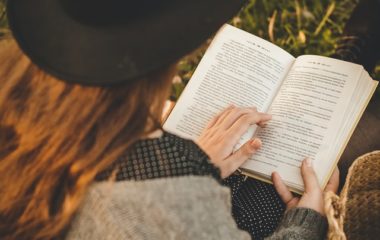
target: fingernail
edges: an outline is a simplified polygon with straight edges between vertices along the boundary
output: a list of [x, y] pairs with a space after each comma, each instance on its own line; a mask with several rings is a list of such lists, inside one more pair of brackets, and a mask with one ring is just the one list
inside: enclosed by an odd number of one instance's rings
[[312, 167], [312, 162], [311, 158], [307, 157], [309, 158], [306, 158], [305, 162], [306, 160], [306, 164], [308, 167]]

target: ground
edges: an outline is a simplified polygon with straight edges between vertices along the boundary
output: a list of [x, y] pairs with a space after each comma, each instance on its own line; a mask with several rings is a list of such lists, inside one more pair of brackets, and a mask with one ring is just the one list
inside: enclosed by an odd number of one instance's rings
[[[334, 51], [337, 39], [341, 36], [345, 23], [349, 17], [358, 0], [341, 0], [337, 1], [323, 0], [299, 0], [287, 1], [283, 0], [279, 1], [250, 0], [248, 4], [230, 23], [256, 35], [272, 42], [289, 52], [294, 56], [298, 56], [304, 54], [313, 54], [327, 56], [331, 55]], [[176, 100], [179, 96], [192, 74], [207, 47], [207, 43], [180, 62], [180, 71], [173, 84], [172, 100]], [[380, 80], [380, 64], [374, 77]]]

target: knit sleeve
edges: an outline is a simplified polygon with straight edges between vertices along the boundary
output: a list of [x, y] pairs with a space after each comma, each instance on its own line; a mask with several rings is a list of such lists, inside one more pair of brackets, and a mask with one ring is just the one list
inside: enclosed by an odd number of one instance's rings
[[305, 239], [310, 240], [325, 239], [327, 228], [327, 219], [317, 212], [311, 209], [305, 208], [294, 208], [286, 212], [276, 231], [269, 237], [265, 239], [268, 240], [287, 239], [298, 240]]

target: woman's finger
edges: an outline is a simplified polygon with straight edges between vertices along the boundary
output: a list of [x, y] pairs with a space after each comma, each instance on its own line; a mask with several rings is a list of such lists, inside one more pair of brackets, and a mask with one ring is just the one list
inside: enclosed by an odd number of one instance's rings
[[325, 191], [331, 191], [335, 193], [337, 193], [339, 186], [339, 171], [338, 167], [336, 167], [327, 184], [325, 188]]
[[235, 152], [230, 156], [223, 161], [221, 168], [222, 170], [225, 169], [225, 171], [222, 171], [222, 176], [223, 178], [228, 176], [234, 172], [245, 162], [259, 149], [261, 148], [262, 144], [261, 140], [257, 138], [251, 140], [247, 142], [242, 146]]
[[213, 118], [211, 120], [207, 125], [205, 128], [205, 130], [210, 128], [214, 126], [218, 121], [223, 119], [224, 115], [229, 111], [235, 107], [232, 105], [231, 105], [229, 106], [219, 113]]
[[272, 115], [270, 114], [266, 114], [270, 116], [270, 118], [266, 120], [263, 120], [257, 123], [260, 127], [265, 127], [270, 120], [272, 120]]
[[265, 120], [267, 121], [262, 121], [256, 124], [263, 128], [267, 126], [267, 123], [271, 120]]
[[319, 183], [316, 175], [312, 165], [312, 161], [311, 158], [307, 158], [302, 162], [301, 169], [301, 174], [304, 182], [305, 190], [306, 193], [310, 193], [317, 190], [317, 191], [321, 191]]
[[222, 130], [226, 130], [230, 128], [241, 116], [248, 114], [256, 113], [257, 112], [255, 108], [235, 108], [230, 111], [226, 115], [220, 123], [219, 126], [220, 126]]
[[269, 114], [255, 112], [257, 113], [252, 113], [243, 115], [238, 119], [236, 121], [228, 130], [230, 134], [236, 135], [240, 138], [248, 129], [250, 126], [258, 123], [268, 121], [273, 117]]
[[276, 190], [280, 197], [283, 202], [287, 205], [292, 201], [294, 197], [287, 187], [283, 182], [280, 176], [277, 172], [273, 172], [272, 175], [272, 181]]

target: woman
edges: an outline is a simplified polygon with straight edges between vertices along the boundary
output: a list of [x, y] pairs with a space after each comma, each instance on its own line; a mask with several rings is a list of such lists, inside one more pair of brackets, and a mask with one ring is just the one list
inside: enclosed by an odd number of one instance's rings
[[[0, 239], [249, 239], [251, 235], [238, 229], [232, 217], [228, 189], [220, 185], [222, 179], [230, 175], [262, 145], [258, 139], [247, 142], [240, 150], [232, 153], [236, 140], [252, 124], [263, 124], [271, 119], [268, 114], [260, 113], [253, 108], [230, 107], [213, 119], [196, 144], [162, 131], [160, 118], [164, 102], [168, 95], [177, 60], [198, 45], [240, 9], [242, 3], [236, 0], [220, 1], [109, 1], [105, 4], [99, 0], [38, 0], [34, 1], [12, 0], [8, 2], [8, 16], [17, 44], [13, 41], [2, 43], [0, 59], [1, 64], [0, 77], [0, 172], [2, 179], [0, 186]], [[326, 224], [324, 217], [322, 194], [310, 162], [305, 160], [301, 167], [306, 189], [301, 199], [294, 198], [275, 172], [273, 176], [274, 185], [288, 209], [276, 231], [269, 239], [289, 238], [300, 239], [318, 239], [324, 236]], [[254, 228], [262, 220], [272, 216], [262, 216], [256, 222], [250, 210], [261, 206], [248, 199], [248, 206], [241, 206], [234, 201], [241, 196], [233, 191], [234, 208], [242, 208], [240, 215], [234, 210], [234, 216], [240, 227], [249, 231], [253, 237], [261, 238]], [[275, 189], [266, 184], [268, 200], [269, 206], [276, 205]], [[228, 179], [230, 185], [240, 184], [244, 190], [259, 182], [248, 180], [251, 186], [233, 178]], [[336, 191], [337, 183], [335, 175], [328, 187]], [[242, 189], [232, 186], [232, 191]]]

